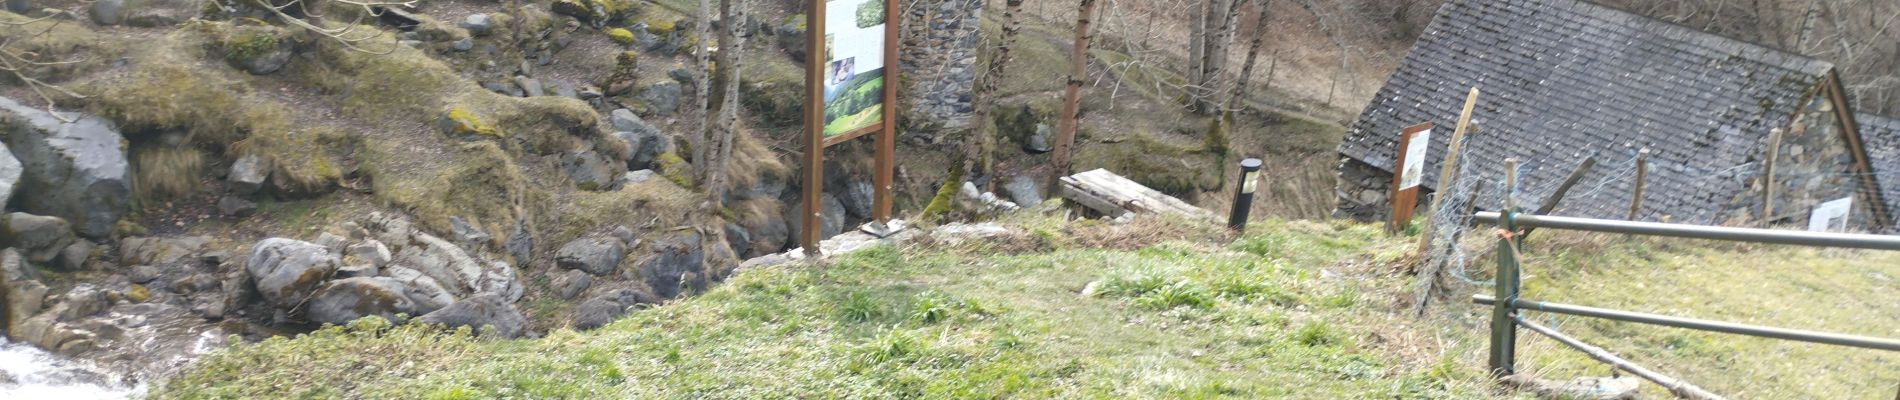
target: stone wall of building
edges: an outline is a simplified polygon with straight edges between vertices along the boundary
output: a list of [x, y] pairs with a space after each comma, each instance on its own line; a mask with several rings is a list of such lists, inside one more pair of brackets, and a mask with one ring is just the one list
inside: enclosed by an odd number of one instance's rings
[[968, 126], [972, 105], [971, 93], [973, 89], [984, 0], [906, 0], [899, 3], [903, 7], [900, 55], [902, 103], [908, 129], [942, 130], [962, 129]]

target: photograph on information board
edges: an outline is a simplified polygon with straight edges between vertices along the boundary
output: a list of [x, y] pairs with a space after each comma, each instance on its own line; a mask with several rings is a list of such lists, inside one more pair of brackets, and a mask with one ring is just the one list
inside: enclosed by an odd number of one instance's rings
[[826, 2], [826, 28], [827, 60], [824, 71], [825, 137], [848, 134], [874, 125], [882, 121], [884, 70], [884, 48], [886, 13], [884, 0], [832, 0]]

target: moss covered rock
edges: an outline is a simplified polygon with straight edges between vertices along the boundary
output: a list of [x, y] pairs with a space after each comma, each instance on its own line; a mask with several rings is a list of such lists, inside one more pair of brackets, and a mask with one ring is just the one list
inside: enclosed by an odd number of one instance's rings
[[635, 43], [636, 39], [632, 31], [622, 28], [611, 28], [605, 31], [605, 33], [611, 40], [624, 45], [630, 45]]
[[456, 135], [473, 135], [499, 137], [503, 135], [500, 131], [464, 106], [454, 106], [445, 112], [440, 121], [440, 127], [449, 134]]

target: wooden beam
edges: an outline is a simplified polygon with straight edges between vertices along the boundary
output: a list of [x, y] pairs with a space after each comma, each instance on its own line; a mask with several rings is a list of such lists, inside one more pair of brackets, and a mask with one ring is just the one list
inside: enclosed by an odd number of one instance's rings
[[803, 204], [800, 221], [801, 227], [799, 242], [808, 258], [815, 259], [820, 255], [819, 242], [822, 232], [821, 214], [822, 210], [823, 165], [824, 140], [823, 75], [826, 53], [824, 36], [825, 26], [825, 0], [808, 1], [807, 18], [807, 63], [804, 119], [806, 132], [802, 198]]
[[1636, 173], [1633, 191], [1627, 220], [1634, 221], [1638, 220], [1643, 202], [1647, 171], [1647, 162], [1651, 151], [1647, 148], [1643, 148], [1638, 153], [1636, 164]]
[[1862, 137], [1858, 129], [1858, 122], [1847, 99], [1837, 70], [1830, 69], [1823, 83], [1823, 93], [1833, 105], [1837, 123], [1854, 159], [1853, 172], [1857, 173], [1860, 178], [1863, 191], [1869, 195], [1867, 203], [1874, 216], [1876, 227], [1887, 227], [1893, 222], [1893, 215], [1886, 202], [1885, 195], [1871, 166], [1871, 162]]
[[888, 223], [891, 219], [893, 208], [895, 161], [895, 138], [896, 115], [899, 108], [897, 104], [897, 90], [901, 78], [898, 69], [899, 14], [901, 14], [897, 0], [883, 0], [885, 4], [886, 19], [883, 60], [884, 66], [883, 100], [881, 129], [877, 138], [874, 160], [874, 181], [873, 220], [880, 223]]

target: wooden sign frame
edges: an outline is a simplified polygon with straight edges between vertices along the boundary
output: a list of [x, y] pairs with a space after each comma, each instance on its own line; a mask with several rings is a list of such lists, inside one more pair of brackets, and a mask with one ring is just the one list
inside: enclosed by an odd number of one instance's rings
[[868, 0], [884, 2], [885, 17], [882, 61], [883, 76], [881, 114], [878, 123], [829, 138], [825, 137], [824, 71], [829, 58], [826, 37], [826, 0], [809, 0], [806, 16], [807, 32], [805, 127], [805, 158], [803, 180], [803, 200], [800, 243], [807, 255], [819, 255], [818, 243], [821, 237], [823, 170], [824, 150], [833, 145], [875, 133], [873, 220], [882, 223], [889, 222], [892, 214], [896, 112], [896, 101], [899, 76], [897, 57], [899, 34], [899, 10], [897, 0]]
[[[1396, 154], [1393, 170], [1390, 190], [1391, 212], [1387, 226], [1388, 233], [1397, 233], [1407, 227], [1416, 211], [1417, 199], [1422, 183], [1423, 166], [1421, 161], [1419, 184], [1409, 187], [1403, 187], [1405, 166], [1410, 161], [1407, 157], [1415, 138], [1424, 132], [1428, 132], [1436, 126], [1431, 121], [1403, 128], [1395, 150]], [[1428, 151], [1430, 143], [1428, 138], [1419, 144]]]

